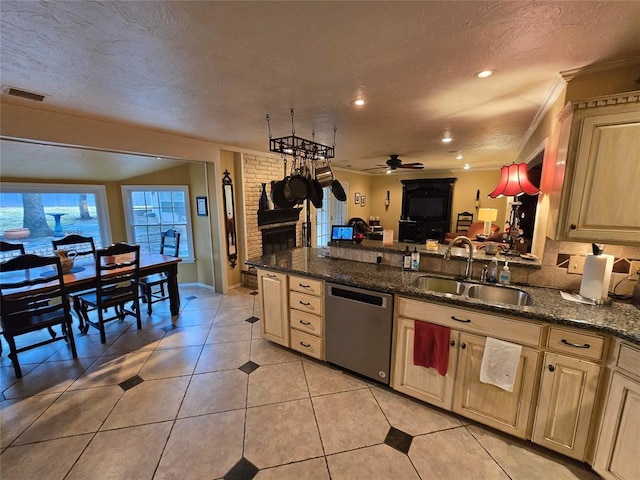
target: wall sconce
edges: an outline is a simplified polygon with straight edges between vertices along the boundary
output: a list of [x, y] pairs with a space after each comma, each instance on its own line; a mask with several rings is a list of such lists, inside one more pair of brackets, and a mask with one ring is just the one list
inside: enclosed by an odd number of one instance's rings
[[497, 209], [487, 208], [480, 208], [478, 211], [478, 220], [483, 221], [484, 223], [483, 235], [488, 236], [491, 234], [491, 226], [492, 222], [496, 220], [498, 211]]

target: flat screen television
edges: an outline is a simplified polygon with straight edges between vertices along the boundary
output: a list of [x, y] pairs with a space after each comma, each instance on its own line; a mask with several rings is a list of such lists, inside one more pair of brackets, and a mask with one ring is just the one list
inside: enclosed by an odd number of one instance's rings
[[420, 196], [412, 196], [408, 199], [407, 206], [407, 215], [410, 219], [415, 220], [434, 221], [447, 220], [448, 213], [446, 208], [447, 202], [447, 198], [443, 197], [432, 197], [428, 196], [424, 197]]
[[354, 237], [354, 227], [345, 225], [332, 225], [331, 230], [331, 241], [353, 241]]

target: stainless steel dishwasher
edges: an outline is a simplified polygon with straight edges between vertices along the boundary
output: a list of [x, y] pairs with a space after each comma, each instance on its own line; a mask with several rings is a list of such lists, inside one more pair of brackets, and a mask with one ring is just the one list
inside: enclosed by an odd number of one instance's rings
[[327, 361], [385, 384], [389, 384], [392, 330], [393, 295], [347, 286], [340, 285], [327, 282], [325, 288], [325, 352]]

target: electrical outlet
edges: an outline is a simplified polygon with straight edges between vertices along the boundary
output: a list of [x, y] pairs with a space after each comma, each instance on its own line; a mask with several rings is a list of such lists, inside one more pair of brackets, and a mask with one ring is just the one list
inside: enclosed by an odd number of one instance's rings
[[629, 271], [629, 275], [634, 275], [635, 273], [635, 276], [631, 278], [632, 282], [634, 280], [638, 280], [638, 273], [640, 270], [640, 261], [631, 261], [630, 269]]
[[376, 263], [381, 264], [382, 262], [383, 257], [383, 253], [379, 252], [377, 253], [376, 254]]
[[571, 256], [569, 261], [568, 270], [568, 274], [582, 274], [584, 270], [584, 266], [586, 257], [582, 256]]

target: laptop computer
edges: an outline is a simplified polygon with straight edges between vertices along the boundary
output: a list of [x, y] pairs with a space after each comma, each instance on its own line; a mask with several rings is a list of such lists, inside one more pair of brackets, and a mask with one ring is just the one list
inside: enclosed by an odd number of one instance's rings
[[354, 237], [354, 227], [346, 225], [332, 225], [331, 230], [331, 241], [353, 241]]

